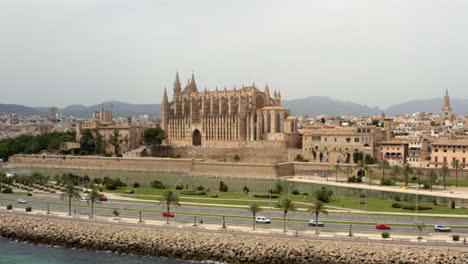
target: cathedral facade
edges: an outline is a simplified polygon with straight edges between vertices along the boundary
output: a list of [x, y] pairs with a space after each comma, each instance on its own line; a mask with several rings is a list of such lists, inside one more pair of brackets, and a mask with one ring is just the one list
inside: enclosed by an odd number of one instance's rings
[[166, 143], [176, 146], [186, 146], [190, 145], [197, 146], [222, 147], [265, 146], [295, 147], [299, 141], [299, 135], [297, 131], [297, 119], [292, 117], [289, 109], [281, 107], [281, 93], [275, 91], [271, 97], [268, 85], [262, 91], [255, 85], [239, 88], [209, 91], [207, 90], [199, 91], [193, 74], [187, 85], [183, 89], [177, 72], [174, 83], [173, 92], [173, 99], [169, 101], [166, 90], [164, 92], [161, 113], [161, 127], [166, 131], [167, 137]]

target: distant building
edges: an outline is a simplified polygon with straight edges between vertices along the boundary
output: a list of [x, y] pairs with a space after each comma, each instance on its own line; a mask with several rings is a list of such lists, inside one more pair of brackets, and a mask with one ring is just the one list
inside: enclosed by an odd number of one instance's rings
[[442, 124], [448, 124], [446, 123], [452, 124], [456, 118], [452, 111], [452, 108], [450, 102], [450, 98], [448, 93], [448, 89], [447, 88], [445, 94], [444, 99], [444, 103], [442, 108], [441, 121]]
[[468, 140], [464, 139], [464, 140], [451, 139], [453, 140], [437, 140], [432, 143], [431, 146], [430, 162], [428, 163], [428, 167], [441, 167], [446, 164], [450, 169], [454, 160], [458, 160], [461, 167], [466, 168], [467, 164], [468, 156]]
[[376, 153], [377, 161], [383, 160], [387, 160], [392, 165], [402, 165], [406, 163], [408, 158], [409, 150], [409, 141], [403, 140], [393, 139], [380, 142], [376, 149]]
[[99, 134], [104, 141], [106, 152], [117, 154], [114, 146], [108, 142], [110, 142], [111, 135], [118, 134], [120, 151], [121, 154], [125, 153], [137, 148], [142, 144], [143, 134], [146, 127], [135, 125], [133, 125], [130, 117], [127, 118], [127, 122], [122, 124], [116, 124], [113, 120], [111, 111], [105, 111], [102, 106], [100, 111], [94, 113], [94, 119], [85, 121], [78, 121], [76, 128], [76, 140], [79, 142], [85, 130], [91, 130], [95, 139]]

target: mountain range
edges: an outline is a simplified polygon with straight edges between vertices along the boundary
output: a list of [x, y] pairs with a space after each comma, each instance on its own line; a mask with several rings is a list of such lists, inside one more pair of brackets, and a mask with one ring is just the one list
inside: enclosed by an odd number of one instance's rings
[[[409, 101], [401, 104], [393, 105], [385, 109], [359, 104], [353, 102], [336, 100], [329, 97], [315, 96], [310, 96], [301, 99], [283, 100], [283, 106], [291, 109], [293, 115], [327, 115], [340, 116], [344, 115], [361, 116], [380, 115], [383, 111], [388, 115], [409, 114], [417, 112], [440, 113], [443, 102], [442, 98], [418, 100]], [[112, 111], [114, 116], [135, 116], [148, 114], [155, 118], [160, 116], [160, 104], [132, 104], [116, 101], [109, 101], [102, 104], [106, 110]], [[47, 113], [47, 107], [31, 107], [13, 104], [0, 104], [0, 113], [13, 113], [25, 115], [39, 115]], [[84, 118], [88, 118], [92, 116], [93, 112], [99, 111], [101, 104], [89, 106], [79, 105], [71, 105], [58, 110], [63, 115]], [[460, 115], [468, 115], [468, 99], [452, 99], [451, 102], [454, 112]]]

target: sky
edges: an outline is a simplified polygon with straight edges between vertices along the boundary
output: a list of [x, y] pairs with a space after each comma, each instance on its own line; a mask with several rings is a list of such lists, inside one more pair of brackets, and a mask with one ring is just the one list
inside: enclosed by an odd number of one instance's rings
[[268, 83], [270, 90], [279, 89], [283, 99], [293, 99], [308, 96], [324, 96], [383, 108], [393, 104], [419, 99], [442, 97], [447, 87], [452, 98], [468, 98], [468, 1], [464, 0], [295, 0], [287, 1], [265, 0], [183, 0], [0, 0], [0, 103], [22, 104], [30, 106], [64, 106], [72, 104], [94, 105], [105, 101], [116, 100], [132, 103], [160, 103], [165, 86], [171, 96], [176, 70], [180, 74], [183, 85], [193, 72], [200, 89], [231, 88], [254, 83], [262, 88]]

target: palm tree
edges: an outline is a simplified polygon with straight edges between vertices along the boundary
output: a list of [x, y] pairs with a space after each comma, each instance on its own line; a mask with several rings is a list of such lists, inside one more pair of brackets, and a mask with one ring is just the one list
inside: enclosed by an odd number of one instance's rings
[[412, 170], [410, 163], [409, 165], [408, 163], [403, 166], [403, 173], [405, 177], [405, 186], [408, 186], [409, 176], [412, 172], [413, 174], [413, 168]]
[[369, 185], [373, 184], [372, 183], [372, 177], [374, 174], [374, 170], [371, 168], [370, 167], [367, 171], [367, 175], [369, 178]]
[[437, 177], [437, 173], [433, 170], [429, 170], [431, 171], [428, 173], [429, 182], [430, 186], [431, 193], [433, 189], [433, 184], [435, 181]]
[[417, 176], [418, 187], [420, 187], [421, 181], [420, 179], [423, 175], [424, 177], [424, 172], [419, 168], [417, 168], [415, 172], [416, 178]]
[[297, 210], [296, 209], [294, 202], [287, 198], [285, 198], [277, 203], [275, 207], [280, 209], [283, 213], [284, 227], [284, 232], [286, 232], [286, 216], [289, 211], [293, 212]]
[[449, 174], [449, 167], [448, 169], [447, 165], [444, 165], [441, 169], [440, 173], [443, 178], [444, 184], [444, 189], [446, 189], [446, 183], [447, 177]]
[[251, 203], [248, 209], [251, 213], [252, 211], [253, 217], [253, 230], [255, 230], [256, 218], [256, 214], [261, 211], [263, 210], [259, 204], [253, 203], [252, 205]]
[[78, 191], [73, 184], [69, 184], [65, 187], [65, 191], [60, 195], [60, 199], [64, 200], [68, 200], [69, 206], [69, 215], [71, 215], [71, 203], [73, 200], [77, 201], [80, 199], [80, 195]]
[[350, 166], [348, 165], [345, 170], [347, 178], [349, 178], [349, 174], [353, 172], [353, 170], [352, 166]]
[[[176, 207], [180, 206], [179, 199], [179, 198], [173, 191], [169, 190], [165, 192], [164, 192], [160, 198], [159, 200], [159, 204], [164, 203], [165, 203], [167, 208], [167, 212], [170, 213], [170, 207], [172, 204]], [[167, 223], [169, 223], [169, 219], [167, 216]]]
[[89, 195], [89, 200], [91, 203], [91, 218], [93, 218], [94, 209], [94, 205], [95, 203], [97, 204], [101, 203], [101, 201], [100, 199], [104, 196], [98, 192], [95, 188], [92, 188], [92, 189]]
[[388, 161], [386, 160], [381, 160], [379, 163], [379, 169], [382, 169], [382, 179], [385, 180], [385, 170], [390, 168], [390, 165]]
[[458, 171], [460, 168], [460, 161], [456, 159], [452, 161], [452, 166], [455, 170], [456, 181], [455, 184], [456, 182], [456, 187], [458, 187]]
[[395, 165], [391, 167], [391, 174], [395, 183], [396, 183], [396, 178], [397, 176], [400, 172], [400, 167], [397, 165]]
[[338, 162], [334, 167], [335, 167], [335, 170], [336, 182], [338, 182], [338, 173], [340, 170], [340, 166]]
[[311, 206], [308, 210], [308, 212], [310, 212], [315, 215], [316, 219], [316, 234], [318, 234], [318, 224], [319, 214], [321, 213], [327, 215], [328, 215], [328, 211], [327, 211], [323, 208], [325, 207], [323, 203], [320, 201], [316, 201], [314, 205]]

